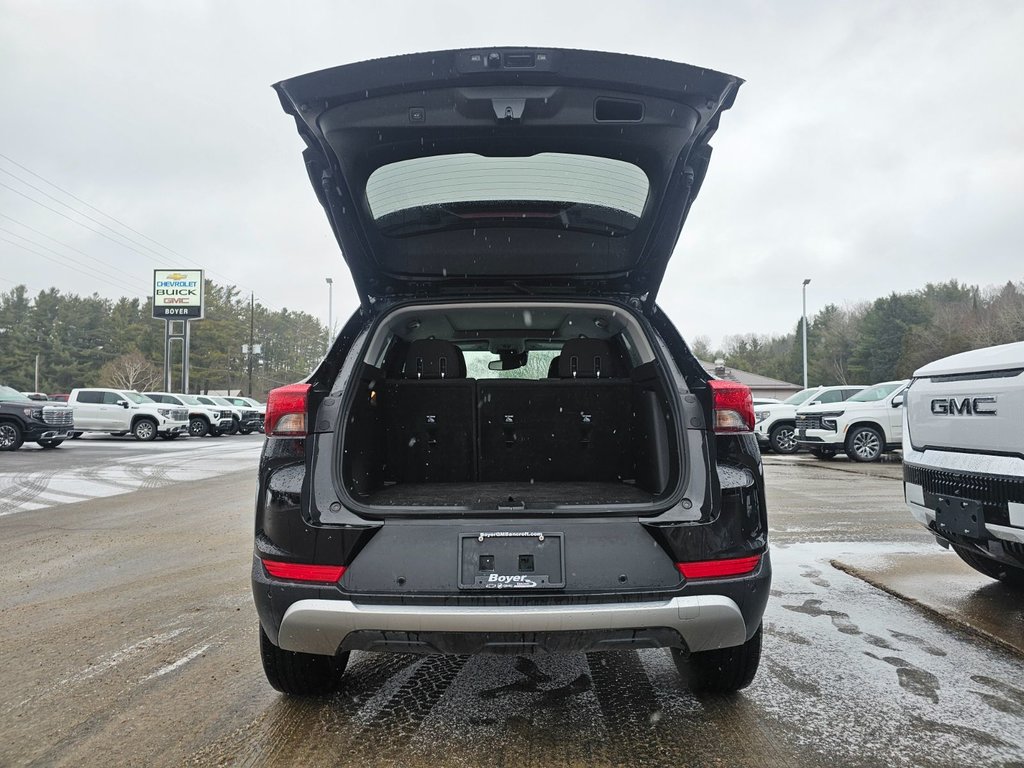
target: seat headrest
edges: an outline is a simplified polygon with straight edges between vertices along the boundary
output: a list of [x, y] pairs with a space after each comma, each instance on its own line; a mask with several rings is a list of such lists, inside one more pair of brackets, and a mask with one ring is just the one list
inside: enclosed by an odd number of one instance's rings
[[546, 378], [558, 378], [558, 373], [560, 356], [554, 356], [550, 361], [548, 369]]
[[450, 341], [435, 339], [422, 339], [411, 342], [406, 357], [403, 375], [404, 379], [453, 379], [466, 377], [466, 365], [462, 351]]
[[558, 372], [559, 378], [607, 378], [615, 376], [614, 363], [609, 343], [603, 340], [599, 339], [576, 338], [566, 341], [558, 358]]

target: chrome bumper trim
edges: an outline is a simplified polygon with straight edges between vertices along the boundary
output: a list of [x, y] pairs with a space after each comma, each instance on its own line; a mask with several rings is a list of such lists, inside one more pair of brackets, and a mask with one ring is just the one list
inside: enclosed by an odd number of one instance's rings
[[691, 652], [741, 645], [746, 639], [746, 628], [741, 611], [732, 599], [719, 595], [678, 597], [658, 602], [575, 605], [488, 607], [379, 605], [358, 604], [345, 600], [308, 599], [297, 601], [287, 609], [280, 627], [278, 645], [286, 650], [333, 656], [349, 633], [362, 630], [413, 632], [548, 632], [653, 628], [666, 627], [677, 630]]

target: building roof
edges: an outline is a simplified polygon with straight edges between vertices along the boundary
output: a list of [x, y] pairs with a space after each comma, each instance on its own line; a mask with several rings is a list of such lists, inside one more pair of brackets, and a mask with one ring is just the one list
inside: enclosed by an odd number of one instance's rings
[[701, 365], [707, 372], [720, 378], [728, 379], [758, 389], [773, 389], [798, 391], [803, 388], [799, 385], [746, 371], [725, 366], [721, 361], [711, 362], [700, 360]]

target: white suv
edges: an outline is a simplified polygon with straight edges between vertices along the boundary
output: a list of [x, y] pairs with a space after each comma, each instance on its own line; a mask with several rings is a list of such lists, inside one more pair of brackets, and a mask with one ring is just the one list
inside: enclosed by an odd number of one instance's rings
[[755, 434], [762, 449], [769, 446], [775, 453], [792, 454], [797, 452], [800, 446], [796, 443], [796, 411], [798, 406], [825, 403], [833, 404], [844, 401], [865, 387], [856, 385], [844, 385], [840, 386], [815, 387], [801, 390], [780, 403], [755, 408]]
[[878, 461], [883, 453], [900, 447], [902, 438], [902, 413], [903, 393], [909, 381], [901, 380], [880, 383], [856, 393], [840, 405], [825, 403], [799, 408], [796, 419], [797, 444], [822, 459], [831, 459], [842, 449], [851, 460], [862, 462]]
[[928, 364], [917, 371], [907, 392], [903, 438], [905, 498], [915, 519], [927, 527], [943, 546], [950, 547], [973, 569], [1008, 584], [1024, 588], [1024, 368], [1024, 341], [959, 354]]
[[179, 405], [187, 409], [189, 422], [188, 431], [194, 437], [202, 437], [206, 435], [217, 436], [230, 430], [233, 422], [230, 412], [201, 402], [197, 396], [178, 393], [154, 392], [146, 392], [145, 395], [158, 402]]
[[149, 441], [155, 439], [158, 435], [166, 439], [172, 439], [188, 432], [188, 411], [180, 407], [157, 403], [144, 395], [135, 392], [110, 388], [76, 388], [71, 391], [67, 403], [74, 411], [74, 438], [85, 432], [104, 432], [120, 436], [130, 432], [139, 441]]

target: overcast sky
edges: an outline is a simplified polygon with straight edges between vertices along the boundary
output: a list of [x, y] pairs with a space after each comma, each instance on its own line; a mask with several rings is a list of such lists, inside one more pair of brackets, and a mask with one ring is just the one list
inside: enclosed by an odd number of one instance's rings
[[[358, 304], [346, 268], [304, 173], [300, 140], [269, 85], [286, 77], [353, 61], [413, 51], [494, 45], [578, 47], [660, 57], [718, 69], [746, 79], [734, 107], [722, 119], [708, 176], [678, 246], [659, 298], [685, 336], [787, 332], [799, 318], [802, 280], [809, 277], [808, 314], [830, 302], [845, 304], [952, 278], [983, 286], [1024, 279], [1024, 2], [759, 3], [689, 2], [346, 2], [272, 4], [256, 2], [0, 2], [0, 291], [25, 282], [33, 293], [54, 286], [68, 293], [147, 296], [153, 268], [205, 267], [214, 280], [236, 284], [269, 306], [306, 310], [327, 320], [327, 276], [333, 276], [336, 324]], [[107, 213], [133, 228], [134, 252], [63, 217], [61, 213], [109, 235]], [[66, 196], [27, 171], [43, 176], [104, 214]], [[81, 217], [46, 195], [72, 205], [97, 221]]]

